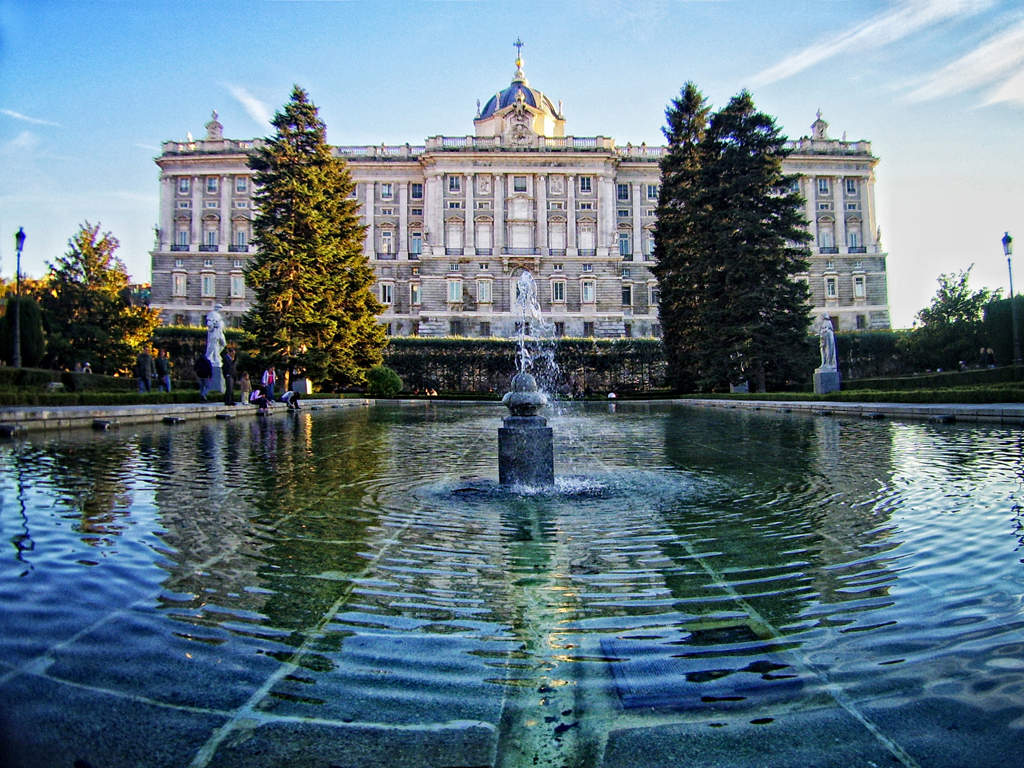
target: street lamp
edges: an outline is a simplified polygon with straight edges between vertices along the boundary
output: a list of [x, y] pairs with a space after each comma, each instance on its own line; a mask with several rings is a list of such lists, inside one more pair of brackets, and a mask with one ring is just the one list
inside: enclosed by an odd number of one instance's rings
[[1012, 328], [1013, 336], [1013, 362], [1014, 366], [1018, 366], [1022, 364], [1021, 351], [1018, 327], [1016, 303], [1014, 297], [1012, 278], [1012, 265], [1011, 261], [1012, 251], [1012, 238], [1007, 231], [1002, 239], [1003, 248], [1008, 262]]
[[26, 237], [23, 228], [19, 227], [19, 231], [15, 234], [17, 259], [16, 268], [16, 300], [14, 310], [13, 366], [17, 368], [21, 367], [20, 311], [20, 264], [23, 247]]

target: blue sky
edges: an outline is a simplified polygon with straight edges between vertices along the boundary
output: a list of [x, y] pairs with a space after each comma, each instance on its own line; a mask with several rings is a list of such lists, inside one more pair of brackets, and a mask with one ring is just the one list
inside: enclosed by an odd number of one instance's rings
[[[212, 109], [218, 110], [227, 136], [240, 139], [269, 134], [268, 117], [286, 100], [293, 82], [305, 87], [319, 106], [333, 144], [422, 143], [426, 136], [471, 134], [476, 105], [511, 81], [517, 35], [525, 41], [524, 69], [532, 85], [563, 104], [568, 133], [581, 136], [607, 135], [622, 143], [660, 143], [665, 105], [692, 79], [717, 107], [744, 87], [793, 139], [805, 134], [820, 107], [834, 137], [870, 140], [881, 161], [876, 172], [879, 219], [889, 258], [889, 295], [895, 327], [907, 327], [935, 293], [937, 275], [973, 266], [972, 286], [1007, 289], [1007, 267], [999, 241], [1005, 229], [1018, 238], [1024, 256], [1024, 14], [1019, 0], [525, 0], [255, 0], [251, 2], [99, 0], [92, 2], [0, 0], [0, 274], [14, 276], [14, 231], [26, 228], [23, 272], [40, 277], [82, 221], [99, 222], [122, 241], [121, 255], [134, 279], [146, 282], [158, 206], [158, 170], [153, 161], [162, 141], [202, 135]], [[1016, 287], [1024, 289], [1024, 257]]]

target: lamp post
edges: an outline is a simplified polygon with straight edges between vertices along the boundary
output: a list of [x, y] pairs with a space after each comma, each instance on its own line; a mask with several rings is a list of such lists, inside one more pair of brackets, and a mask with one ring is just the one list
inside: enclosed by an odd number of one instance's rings
[[1012, 238], [1007, 231], [1002, 239], [1003, 249], [1007, 259], [1009, 274], [1009, 280], [1013, 347], [1013, 362], [1014, 366], [1020, 366], [1022, 362], [1018, 327], [1016, 303], [1014, 297], [1012, 277], [1012, 265], [1011, 261], [1012, 251]]
[[14, 310], [13, 367], [17, 368], [21, 367], [20, 310], [20, 264], [24, 242], [26, 238], [23, 228], [19, 227], [19, 231], [15, 234], [17, 259], [16, 266], [16, 299]]

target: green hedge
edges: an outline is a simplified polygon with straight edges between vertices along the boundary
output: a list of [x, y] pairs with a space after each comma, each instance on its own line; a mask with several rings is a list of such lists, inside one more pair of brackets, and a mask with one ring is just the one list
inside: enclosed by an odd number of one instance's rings
[[845, 391], [862, 391], [866, 390], [887, 391], [900, 391], [926, 389], [931, 390], [939, 390], [987, 385], [995, 385], [1017, 381], [1022, 374], [1012, 366], [992, 369], [975, 369], [966, 371], [915, 375], [881, 379], [865, 379], [849, 381], [843, 380], [841, 388]]
[[23, 391], [0, 391], [0, 406], [100, 406], [147, 405], [185, 403], [200, 403], [198, 391], [140, 394], [136, 392], [42, 392], [21, 390]]

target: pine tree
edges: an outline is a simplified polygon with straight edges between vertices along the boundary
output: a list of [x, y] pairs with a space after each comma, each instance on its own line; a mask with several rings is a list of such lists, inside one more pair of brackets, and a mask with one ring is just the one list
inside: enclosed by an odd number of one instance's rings
[[129, 277], [125, 265], [114, 255], [120, 243], [109, 231], [100, 235], [100, 225], [92, 226], [87, 221], [69, 241], [69, 251], [50, 265], [46, 288], [40, 293], [40, 305], [47, 334], [47, 354], [52, 364], [69, 369], [75, 362], [88, 361], [96, 373], [126, 372], [130, 369], [141, 346], [149, 342], [155, 328], [159, 323], [159, 312], [146, 306], [134, 306], [130, 300]]
[[[809, 320], [808, 290], [794, 275], [808, 269], [806, 244], [810, 238], [801, 214], [802, 198], [795, 190], [794, 179], [781, 173], [787, 143], [771, 117], [757, 111], [749, 92], [742, 92], [704, 123], [704, 100], [690, 83], [668, 112], [669, 155], [662, 162], [663, 182], [655, 240], [660, 293], [671, 298], [660, 307], [665, 334], [666, 353], [673, 367], [673, 382], [681, 388], [722, 389], [733, 383], [750, 380], [758, 392], [805, 374]], [[661, 226], [661, 216], [668, 214], [668, 226]]]
[[373, 294], [374, 274], [363, 253], [365, 227], [360, 224], [357, 203], [350, 195], [354, 188], [345, 161], [333, 156], [326, 139], [326, 128], [305, 91], [295, 85], [289, 102], [271, 120], [276, 131], [250, 159], [249, 166], [254, 172], [256, 213], [253, 242], [259, 248], [244, 273], [256, 297], [243, 322], [254, 352], [296, 374], [312, 378], [318, 384], [348, 385], [363, 382], [366, 370], [381, 362], [387, 334], [375, 317], [384, 310]]

